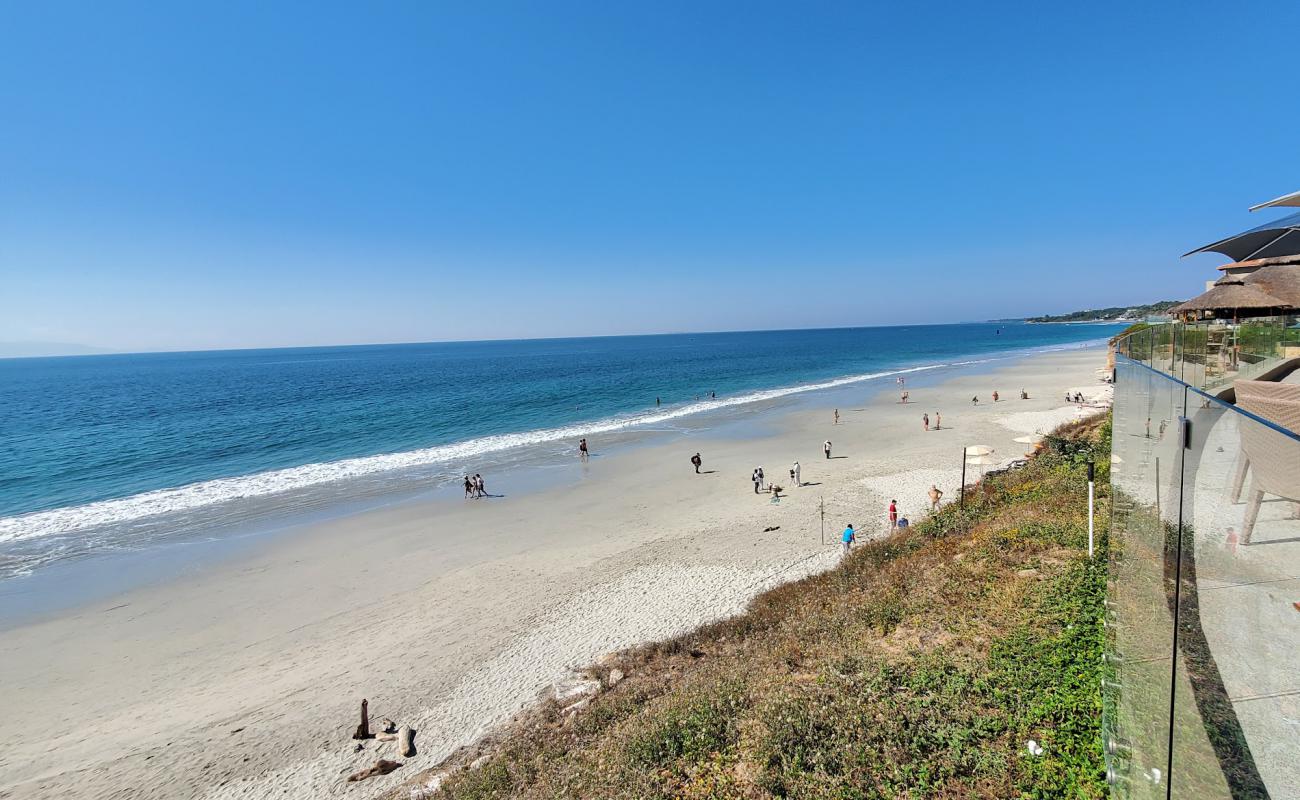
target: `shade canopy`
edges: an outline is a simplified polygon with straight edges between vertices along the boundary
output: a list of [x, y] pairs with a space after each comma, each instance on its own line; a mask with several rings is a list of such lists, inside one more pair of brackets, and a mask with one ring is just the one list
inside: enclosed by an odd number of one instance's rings
[[983, 445], [971, 445], [966, 447], [966, 455], [969, 457], [987, 455], [994, 452], [993, 448]]
[[1253, 212], [1260, 209], [1274, 207], [1300, 207], [1300, 191], [1297, 191], [1251, 207], [1249, 211]]
[[1216, 252], [1238, 261], [1300, 254], [1300, 213], [1296, 213], [1191, 251], [1184, 256], [1205, 252]]

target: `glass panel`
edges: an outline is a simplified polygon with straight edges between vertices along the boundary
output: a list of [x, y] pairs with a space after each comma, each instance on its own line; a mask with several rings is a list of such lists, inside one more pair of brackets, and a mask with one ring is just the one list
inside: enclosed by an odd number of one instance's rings
[[1179, 444], [1178, 421], [1185, 411], [1185, 388], [1167, 377], [1121, 358], [1118, 363], [1114, 411], [1112, 474], [1114, 512], [1110, 545], [1111, 563], [1107, 621], [1108, 655], [1104, 696], [1107, 760], [1115, 796], [1127, 798], [1165, 798], [1168, 784], [1170, 706], [1174, 643], [1174, 601], [1172, 593], [1180, 506], [1182, 451]]
[[[1300, 797], [1300, 615], [1300, 521], [1300, 439], [1238, 412], [1243, 408], [1292, 430], [1300, 430], [1300, 386], [1287, 383], [1237, 383], [1237, 407], [1196, 394], [1191, 395], [1192, 446], [1186, 453], [1183, 532], [1178, 587], [1178, 677], [1175, 688], [1172, 785], [1174, 798], [1254, 797]], [[1263, 360], [1278, 360], [1285, 326], [1276, 320], [1241, 330], [1243, 372], [1256, 371]]]

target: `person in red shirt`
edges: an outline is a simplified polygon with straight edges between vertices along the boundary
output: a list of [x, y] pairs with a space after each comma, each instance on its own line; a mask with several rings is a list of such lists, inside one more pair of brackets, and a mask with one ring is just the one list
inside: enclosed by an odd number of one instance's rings
[[888, 510], [890, 529], [893, 530], [897, 528], [898, 518], [898, 511], [896, 505], [896, 500], [891, 500]]

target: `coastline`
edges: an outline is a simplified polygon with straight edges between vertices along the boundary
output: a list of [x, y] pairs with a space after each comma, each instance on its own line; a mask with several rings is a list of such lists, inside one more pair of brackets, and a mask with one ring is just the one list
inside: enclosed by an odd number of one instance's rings
[[[483, 502], [417, 501], [318, 523], [306, 534], [278, 538], [232, 560], [42, 622], [0, 633], [1, 677], [21, 689], [12, 719], [0, 724], [16, 744], [0, 764], [0, 788], [31, 797], [64, 796], [73, 785], [102, 796], [170, 796], [258, 797], [300, 792], [326, 796], [340, 790], [340, 775], [376, 758], [374, 748], [354, 755], [346, 738], [359, 697], [369, 697], [373, 716], [390, 716], [420, 730], [414, 767], [352, 789], [350, 794], [371, 797], [506, 719], [565, 671], [614, 649], [669, 635], [735, 612], [763, 588], [835, 562], [834, 532], [851, 520], [869, 533], [883, 531], [883, 504], [897, 491], [904, 515], [919, 516], [930, 481], [954, 497], [962, 444], [987, 443], [1009, 458], [1022, 451], [1010, 441], [1027, 425], [1049, 429], [1062, 414], [1061, 389], [1097, 387], [1092, 371], [1104, 358], [1104, 348], [1033, 354], [916, 389], [912, 405], [898, 405], [893, 385], [864, 387], [875, 397], [863, 405], [864, 386], [833, 388], [772, 409], [764, 420], [738, 419], [739, 430], [686, 430], [605, 456], [600, 449], [586, 467], [566, 466], [543, 488]], [[800, 457], [808, 487], [792, 489], [779, 506], [752, 494], [747, 475], [759, 463], [778, 481], [791, 457]], [[985, 396], [997, 382], [1008, 399], [1025, 385], [1033, 398], [970, 407], [968, 389]], [[921, 434], [918, 416], [937, 407], [945, 412], [945, 431]], [[707, 476], [691, 475], [686, 450], [704, 452]], [[61, 760], [34, 775], [26, 768], [55, 747]], [[37, 741], [26, 725], [39, 713], [54, 733]], [[820, 545], [817, 506], [825, 497], [829, 546]], [[856, 395], [855, 406], [841, 405], [842, 425], [832, 427], [826, 408]], [[830, 437], [844, 458], [822, 460], [819, 442]]]

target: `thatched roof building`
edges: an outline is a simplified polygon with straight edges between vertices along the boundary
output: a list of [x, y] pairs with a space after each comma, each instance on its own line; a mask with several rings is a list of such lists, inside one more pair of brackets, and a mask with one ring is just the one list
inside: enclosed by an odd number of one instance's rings
[[1229, 317], [1233, 318], [1272, 315], [1300, 311], [1300, 257], [1288, 256], [1231, 263], [1218, 268], [1225, 274], [1204, 293], [1170, 309], [1168, 314], [1184, 317]]

